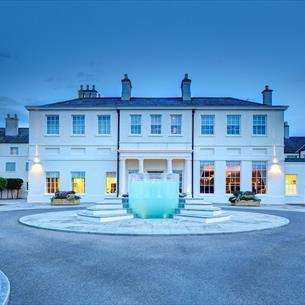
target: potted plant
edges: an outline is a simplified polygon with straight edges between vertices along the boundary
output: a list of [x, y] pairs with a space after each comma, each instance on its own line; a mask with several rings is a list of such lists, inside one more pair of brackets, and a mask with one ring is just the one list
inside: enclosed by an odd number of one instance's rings
[[59, 191], [58, 193], [57, 191], [51, 199], [51, 205], [76, 205], [80, 204], [80, 197], [76, 195], [74, 191]]
[[238, 192], [234, 192], [232, 197], [229, 198], [229, 200], [232, 206], [260, 206], [261, 199], [257, 198], [255, 195], [255, 193], [249, 191], [245, 191], [245, 192], [240, 191]]

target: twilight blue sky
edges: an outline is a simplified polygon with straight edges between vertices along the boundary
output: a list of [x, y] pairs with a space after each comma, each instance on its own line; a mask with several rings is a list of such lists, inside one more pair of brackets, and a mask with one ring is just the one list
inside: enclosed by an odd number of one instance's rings
[[274, 91], [274, 104], [283, 104], [291, 106], [286, 114], [293, 135], [305, 135], [304, 115], [305, 105], [305, 1], [170, 1], [118, 1], [5, 1], [1, 0], [0, 8], [0, 125], [4, 125], [3, 116], [7, 113], [17, 113], [21, 118], [22, 125], [27, 125], [27, 114], [22, 105], [49, 103], [76, 97], [79, 84], [95, 84], [102, 96], [119, 96], [121, 91], [120, 79], [124, 73], [128, 73], [133, 85], [133, 96], [180, 96], [180, 82], [185, 72], [189, 73], [192, 80], [192, 96], [229, 96], [257, 101], [261, 101], [261, 92], [265, 84], [269, 84]]

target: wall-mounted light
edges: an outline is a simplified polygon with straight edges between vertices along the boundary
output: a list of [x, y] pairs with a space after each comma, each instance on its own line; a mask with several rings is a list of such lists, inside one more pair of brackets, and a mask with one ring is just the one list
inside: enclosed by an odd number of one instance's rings
[[36, 164], [40, 163], [39, 154], [38, 150], [38, 146], [36, 143], [35, 148], [35, 152], [33, 160], [34, 163]]
[[275, 174], [279, 174], [283, 171], [281, 171], [281, 167], [280, 167], [278, 159], [276, 155], [276, 147], [277, 146], [273, 145], [273, 157], [271, 162], [272, 164], [270, 168], [270, 173]]

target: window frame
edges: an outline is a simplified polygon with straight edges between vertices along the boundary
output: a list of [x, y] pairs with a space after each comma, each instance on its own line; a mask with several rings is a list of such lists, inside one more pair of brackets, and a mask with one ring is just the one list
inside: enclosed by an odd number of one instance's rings
[[[210, 195], [214, 195], [215, 193], [215, 161], [211, 160], [203, 160], [201, 161], [200, 162], [200, 174], [199, 189], [199, 193], [201, 194]], [[203, 172], [204, 164], [207, 166], [212, 166], [212, 170], [206, 171], [208, 174], [207, 176], [203, 176], [204, 170]], [[209, 183], [206, 184], [201, 182], [204, 181], [204, 178], [207, 178]], [[207, 188], [208, 192], [205, 191]], [[211, 182], [212, 180], [212, 184]]]
[[[225, 176], [225, 194], [229, 195], [239, 191], [241, 190], [241, 161], [237, 160], [228, 160], [230, 161], [226, 161]], [[238, 174], [235, 174], [232, 178], [232, 173], [237, 173], [238, 173], [238, 171], [231, 171], [233, 170], [228, 171], [228, 165], [230, 162], [230, 165], [239, 165], [239, 176]], [[230, 172], [231, 174], [230, 178], [229, 179], [228, 176], [228, 172]], [[228, 180], [228, 178], [230, 183], [231, 184], [227, 184]], [[239, 184], [235, 183], [239, 180]], [[229, 193], [228, 191], [228, 186], [230, 191]], [[233, 184], [233, 186], [231, 182], [235, 182]], [[233, 192], [232, 189], [232, 185], [233, 187]]]
[[[97, 122], [98, 126], [97, 127], [97, 132], [98, 136], [111, 136], [111, 124], [112, 118], [110, 114], [100, 114], [96, 117], [98, 117]], [[104, 126], [104, 131], [107, 131], [105, 132], [101, 132], [102, 130], [102, 125], [101, 125], [103, 121], [102, 118], [107, 118], [106, 122], [108, 121], [109, 126]], [[109, 132], [107, 132], [108, 130], [109, 128]]]
[[[17, 146], [11, 146], [10, 149], [10, 155], [13, 156], [18, 156], [19, 154], [19, 147]], [[12, 153], [15, 148], [16, 152], [17, 153]]]
[[[162, 114], [150, 114], [150, 135], [153, 136], [162, 136]], [[160, 118], [160, 123], [158, 124], [152, 124], [153, 122], [153, 117], [158, 118], [156, 117]], [[153, 133], [152, 130], [153, 132], [153, 127], [158, 128], [156, 127], [160, 127], [160, 133]]]
[[[142, 114], [141, 114], [134, 113], [129, 115], [129, 135], [132, 136], [141, 136], [142, 134]], [[139, 122], [137, 124], [133, 124], [133, 118], [135, 117], [139, 118]], [[133, 127], [135, 128], [134, 131], [138, 129], [136, 128], [139, 128], [140, 133], [133, 133]]]
[[[203, 136], [214, 136], [215, 134], [215, 115], [213, 114], [201, 114], [200, 117], [200, 135]], [[213, 124], [205, 125], [203, 123], [204, 118], [212, 118]], [[211, 128], [212, 126], [212, 133], [203, 133], [203, 129], [204, 125], [207, 129], [208, 127]]]
[[[57, 114], [49, 114], [47, 115], [46, 116], [46, 126], [45, 135], [48, 136], [59, 136], [60, 134], [60, 116]], [[50, 126], [49, 128], [49, 123], [52, 122], [48, 120], [52, 118], [52, 117], [57, 119], [55, 121], [57, 126], [51, 128]], [[53, 131], [53, 129], [57, 132], [49, 132], [52, 128]]]
[[[176, 113], [178, 114], [173, 113], [175, 114], [170, 114], [170, 135], [173, 136], [182, 136], [182, 122], [183, 118], [182, 114]], [[176, 126], [177, 130], [180, 128], [180, 132], [174, 133], [173, 132], [173, 128], [175, 128]], [[176, 124], [173, 124], [172, 120], [175, 116], [177, 121]]]
[[[296, 174], [285, 174], [285, 196], [298, 196], [298, 175]], [[297, 179], [294, 180], [296, 181], [295, 186], [295, 193], [288, 193], [287, 190], [287, 182], [286, 180], [288, 176], [293, 176]]]
[[[229, 136], [241, 136], [241, 114], [227, 114], [227, 121], [226, 128], [227, 130], [226, 135]], [[231, 118], [234, 117], [239, 118], [238, 123], [240, 124], [236, 125], [235, 126], [232, 122], [229, 126], [229, 118]], [[238, 126], [238, 131], [240, 132], [236, 133], [229, 133], [229, 128], [231, 127], [235, 127]], [[233, 128], [232, 130], [234, 130]]]
[[[116, 171], [106, 171], [105, 174], [105, 195], [110, 196], [114, 196], [115, 194], [116, 196], [118, 183], [117, 179], [117, 175]], [[107, 192], [108, 182], [107, 180], [108, 178], [113, 179], [115, 179], [115, 188], [114, 192]], [[115, 174], [112, 176], [107, 176], [107, 174]], [[112, 184], [110, 180], [109, 182], [111, 184]]]
[[[267, 136], [267, 114], [253, 114], [252, 117], [252, 136], [257, 137], [262, 137]], [[264, 117], [265, 121], [264, 123], [266, 124], [263, 125], [257, 125], [259, 124], [254, 125], [254, 118], [256, 117]], [[266, 132], [263, 133], [257, 133], [257, 135], [254, 131], [255, 127], [264, 127], [264, 131]]]
[[[60, 191], [60, 172], [58, 171], [46, 171], [45, 176], [45, 190], [46, 194], [53, 194], [58, 191]], [[59, 177], [47, 177], [49, 176], [47, 175], [52, 173], [56, 173], [58, 174], [57, 176]], [[49, 185], [53, 185], [54, 191], [55, 192], [49, 192]], [[47, 181], [49, 180], [47, 179], [57, 179], [55, 180]], [[58, 186], [58, 190], [57, 188]]]
[[[251, 183], [252, 192], [253, 192], [258, 195], [266, 195], [268, 192], [268, 162], [264, 160], [253, 160], [252, 163]], [[261, 182], [264, 182], [264, 192], [256, 192], [254, 188], [255, 182], [258, 182], [256, 181], [260, 181], [261, 186], [263, 183]], [[258, 177], [254, 175], [255, 170], [255, 168], [257, 173], [259, 170], [260, 176]], [[262, 165], [266, 166], [265, 167], [265, 169], [262, 169]], [[254, 166], [256, 162], [256, 169]], [[262, 175], [263, 172], [266, 175]]]
[[[73, 179], [83, 179], [83, 192], [77, 192], [75, 191], [76, 194], [85, 194], [86, 192], [86, 172], [84, 171], [71, 171], [71, 188], [74, 192], [74, 183]], [[83, 177], [81, 177], [82, 175], [77, 175], [75, 174], [80, 174], [81, 173], [83, 174]], [[73, 177], [73, 173], [74, 174], [76, 175], [74, 176], [80, 176], [78, 177]]]
[[[17, 166], [16, 162], [10, 161], [6, 162], [5, 163], [5, 172], [9, 173], [13, 173], [17, 171]], [[14, 169], [12, 170], [8, 170], [8, 165], [14, 165]]]
[[[86, 130], [86, 119], [84, 114], [73, 114], [72, 117], [72, 136], [85, 136]], [[83, 118], [83, 122], [82, 120], [83, 126], [76, 126], [73, 124], [78, 123], [82, 121], [74, 121], [75, 117], [76, 118], [79, 117]], [[83, 132], [76, 132], [76, 130], [79, 130]]]

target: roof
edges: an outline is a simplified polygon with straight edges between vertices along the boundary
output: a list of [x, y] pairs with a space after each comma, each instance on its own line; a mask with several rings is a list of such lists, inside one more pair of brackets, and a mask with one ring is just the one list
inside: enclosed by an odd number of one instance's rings
[[305, 158], [285, 158], [285, 162], [294, 162], [301, 163], [305, 163]]
[[100, 97], [96, 98], [80, 98], [38, 106], [25, 106], [28, 110], [51, 109], [78, 108], [117, 108], [115, 109], [124, 108], [153, 108], [157, 107], [162, 108], [189, 108], [214, 107], [246, 107], [244, 108], [258, 107], [263, 109], [278, 108], [285, 110], [288, 106], [271, 106], [260, 103], [229, 97], [194, 97], [189, 101], [185, 101], [180, 97], [170, 97], [166, 98], [150, 97], [134, 97], [127, 101], [121, 99], [121, 97]]
[[286, 139], [285, 140], [285, 153], [297, 153], [302, 150], [305, 150], [305, 137], [290, 137]]
[[16, 136], [5, 136], [5, 128], [0, 128], [0, 143], [28, 143], [29, 141], [29, 128], [18, 128], [18, 135]]

